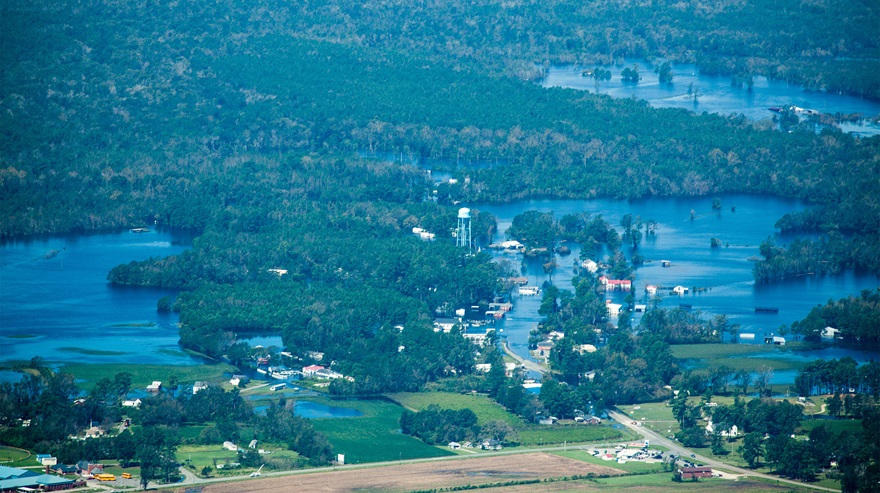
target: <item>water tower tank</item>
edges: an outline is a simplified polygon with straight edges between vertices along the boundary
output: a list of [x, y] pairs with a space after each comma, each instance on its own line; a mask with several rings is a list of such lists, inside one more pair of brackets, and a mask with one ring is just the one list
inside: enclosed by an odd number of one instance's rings
[[471, 226], [470, 209], [466, 208], [459, 209], [456, 232], [456, 245], [459, 246], [466, 247], [469, 249], [473, 248], [473, 243], [472, 239]]

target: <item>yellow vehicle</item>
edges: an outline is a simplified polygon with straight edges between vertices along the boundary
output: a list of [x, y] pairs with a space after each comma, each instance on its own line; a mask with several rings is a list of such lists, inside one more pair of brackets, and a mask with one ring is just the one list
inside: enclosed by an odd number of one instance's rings
[[121, 477], [127, 479], [131, 479], [132, 477], [133, 476], [129, 473], [125, 472], [121, 474]]
[[96, 474], [94, 475], [95, 479], [99, 480], [100, 481], [114, 481], [116, 480], [116, 476], [111, 474], [105, 474], [101, 473], [103, 474]]

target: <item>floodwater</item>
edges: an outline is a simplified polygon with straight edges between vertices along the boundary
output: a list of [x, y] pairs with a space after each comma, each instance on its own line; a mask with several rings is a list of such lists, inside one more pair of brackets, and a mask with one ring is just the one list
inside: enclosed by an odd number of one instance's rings
[[192, 235], [181, 232], [157, 231], [134, 233], [126, 231], [122, 233], [44, 237], [10, 241], [0, 244], [0, 361], [29, 360], [36, 356], [52, 362], [141, 363], [191, 365], [201, 362], [181, 352], [176, 314], [157, 312], [157, 302], [161, 297], [176, 294], [173, 290], [109, 285], [105, 277], [114, 266], [132, 261], [179, 254], [192, 245]]
[[[553, 213], [558, 219], [567, 213], [587, 212], [594, 216], [600, 214], [619, 230], [622, 215], [640, 216], [643, 221], [654, 219], [659, 225], [655, 235], [645, 237], [636, 251], [650, 261], [636, 269], [632, 292], [638, 303], [647, 303], [646, 285], [663, 287], [660, 308], [673, 308], [685, 304], [702, 313], [703, 319], [726, 313], [730, 324], [740, 324], [740, 332], [757, 334], [755, 340], [741, 343], [763, 343], [763, 335], [776, 332], [781, 325], [803, 319], [812, 308], [828, 301], [859, 294], [864, 289], [874, 290], [880, 286], [880, 279], [872, 274], [846, 271], [836, 276], [807, 276], [764, 285], [756, 284], [753, 279], [751, 258], [759, 256], [760, 243], [771, 236], [781, 245], [793, 238], [775, 233], [774, 224], [783, 214], [807, 208], [801, 201], [765, 196], [743, 195], [720, 195], [721, 210], [712, 210], [712, 198], [651, 198], [632, 201], [602, 200], [535, 200], [509, 204], [472, 204], [471, 208], [495, 214], [500, 229], [494, 241], [501, 241], [515, 216], [529, 209]], [[513, 294], [514, 308], [498, 326], [514, 351], [521, 356], [529, 357], [527, 346], [529, 331], [542, 319], [537, 312], [542, 297]], [[529, 284], [539, 286], [550, 279], [539, 261], [523, 261], [522, 256], [491, 251], [496, 260], [509, 262], [514, 269], [529, 278]], [[553, 285], [573, 291], [571, 280], [581, 252], [580, 245], [570, 244], [572, 254], [555, 257], [558, 267], [552, 276]], [[807, 359], [842, 357], [845, 353], [862, 362], [877, 359], [875, 351], [832, 349], [798, 354]], [[628, 292], [606, 292], [606, 298], [622, 305]], [[688, 287], [690, 291], [683, 296], [673, 295], [668, 289], [677, 285]], [[709, 247], [712, 237], [720, 238], [726, 246], [719, 248]], [[778, 313], [755, 312], [756, 307], [778, 307]], [[593, 260], [600, 260], [609, 253], [601, 251]], [[662, 267], [660, 260], [670, 260], [670, 267]], [[622, 247], [630, 259], [634, 250]], [[641, 314], [635, 314], [633, 326], [638, 324]], [[695, 210], [695, 220], [690, 219], [690, 210]]]
[[[594, 78], [582, 76], [583, 70], [595, 67], [551, 66], [540, 84], [544, 87], [562, 87], [609, 95], [616, 98], [634, 98], [646, 100], [651, 106], [661, 108], [681, 108], [698, 113], [741, 114], [753, 120], [771, 119], [774, 114], [769, 108], [795, 106], [824, 113], [849, 115], [858, 113], [867, 118], [880, 115], [880, 103], [855, 96], [805, 90], [802, 86], [761, 76], [755, 77], [752, 88], [732, 86], [730, 76], [701, 74], [695, 65], [679, 64], [672, 65], [673, 79], [671, 83], [661, 83], [653, 65], [644, 59], [633, 59], [620, 66], [602, 67], [612, 72], [612, 80], [597, 82]], [[860, 122], [841, 124], [843, 131], [865, 136], [880, 135], [880, 125]], [[621, 69], [632, 67], [635, 62], [639, 65], [639, 74], [643, 79], [636, 83], [623, 81], [620, 76]]]
[[[110, 286], [105, 279], [111, 267], [134, 260], [179, 254], [191, 246], [192, 237], [186, 233], [159, 231], [139, 234], [123, 233], [38, 238], [0, 243], [0, 361], [25, 360], [38, 356], [48, 361], [133, 364], [140, 363], [191, 365], [201, 363], [180, 350], [176, 314], [156, 312], [158, 298], [176, 294], [173, 290]], [[493, 213], [498, 219], [500, 241], [515, 216], [531, 208], [560, 216], [577, 211], [600, 215], [617, 227], [626, 213], [659, 223], [656, 235], [645, 237], [637, 251], [650, 262], [637, 269], [632, 291], [641, 304], [646, 301], [645, 285], [652, 284], [668, 288], [677, 285], [706, 290], [675, 297], [666, 291], [660, 306], [668, 308], [687, 303], [707, 317], [724, 314], [745, 333], [757, 334], [753, 343], [762, 343], [762, 336], [778, 330], [779, 326], [804, 318], [813, 306], [880, 287], [877, 276], [849, 271], [836, 276], [808, 276], [765, 285], [753, 283], [751, 257], [757, 256], [760, 243], [772, 235], [780, 245], [791, 239], [774, 233], [773, 223], [784, 214], [807, 208], [801, 201], [764, 196], [720, 195], [721, 210], [712, 210], [712, 198], [654, 198], [631, 201], [601, 200], [536, 200], [507, 204], [471, 204], [473, 208]], [[516, 353], [527, 356], [528, 333], [542, 319], [537, 313], [541, 296], [513, 296], [515, 307], [498, 326]], [[507, 261], [535, 286], [549, 280], [539, 262], [522, 262], [521, 256], [492, 252], [498, 261]], [[556, 257], [559, 267], [551, 278], [558, 287], [570, 289], [575, 262], [579, 263], [580, 247], [572, 244], [572, 255]], [[249, 339], [252, 345], [281, 345], [280, 337], [263, 335]], [[843, 357], [839, 348], [800, 355], [811, 358]], [[857, 361], [876, 359], [875, 352], [852, 350]], [[607, 298], [620, 304], [627, 293], [609, 291]], [[755, 313], [758, 306], [778, 307], [778, 313]], [[727, 246], [711, 249], [709, 241], [716, 236]], [[670, 267], [662, 267], [659, 260], [670, 260]], [[690, 219], [690, 210], [695, 210], [695, 220]], [[596, 261], [609, 253], [601, 251]]]
[[[312, 419], [345, 418], [356, 417], [364, 415], [361, 411], [351, 408], [330, 406], [309, 400], [297, 400], [294, 407], [294, 414], [301, 417]], [[269, 405], [260, 405], [254, 407], [255, 412], [264, 416]]]

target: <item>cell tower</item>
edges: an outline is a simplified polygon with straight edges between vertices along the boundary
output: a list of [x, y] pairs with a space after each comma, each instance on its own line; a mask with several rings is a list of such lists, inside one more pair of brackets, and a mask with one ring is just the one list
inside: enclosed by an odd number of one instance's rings
[[470, 209], [466, 208], [460, 208], [458, 216], [458, 220], [456, 232], [456, 245], [466, 247], [469, 249], [473, 249]]

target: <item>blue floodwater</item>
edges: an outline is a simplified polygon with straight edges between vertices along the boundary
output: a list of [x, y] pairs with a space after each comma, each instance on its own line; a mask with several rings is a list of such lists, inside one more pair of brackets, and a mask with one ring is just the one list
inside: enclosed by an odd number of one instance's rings
[[151, 288], [111, 286], [106, 280], [107, 273], [116, 265], [132, 261], [178, 254], [190, 247], [192, 236], [184, 233], [151, 231], [147, 233], [124, 233], [45, 237], [11, 241], [0, 244], [0, 360], [28, 360], [37, 355], [48, 361], [59, 362], [194, 364], [198, 361], [182, 353], [178, 344], [177, 315], [157, 312], [157, 301], [164, 296], [177, 294], [172, 290]]
[[[118, 264], [160, 256], [176, 255], [190, 247], [191, 236], [169, 232], [127, 233], [42, 238], [0, 243], [0, 361], [28, 360], [37, 355], [51, 362], [198, 364], [198, 360], [180, 352], [176, 315], [156, 312], [156, 301], [163, 296], [176, 294], [172, 290], [110, 286], [105, 279], [110, 269]], [[471, 204], [473, 208], [493, 213], [498, 219], [500, 241], [515, 215], [532, 208], [557, 215], [582, 211], [600, 215], [617, 227], [624, 213], [659, 222], [656, 236], [645, 238], [637, 251], [651, 262], [637, 269], [633, 292], [642, 303], [645, 299], [645, 285], [704, 287], [709, 291], [678, 296], [665, 295], [660, 306], [669, 308], [685, 303], [702, 312], [704, 317], [727, 314], [731, 323], [741, 324], [741, 333], [756, 333], [755, 343], [762, 343], [763, 335], [804, 317], [814, 306], [880, 286], [877, 276], [849, 271], [837, 276], [810, 276], [767, 285], [754, 285], [749, 257], [757, 256], [760, 242], [773, 235], [781, 245], [792, 238], [775, 235], [773, 225], [783, 214], [807, 208], [799, 201], [762, 196], [721, 195], [722, 211], [711, 210], [712, 198], [655, 198], [633, 201], [597, 200], [537, 200], [506, 204]], [[514, 309], [498, 325], [516, 353], [527, 356], [528, 333], [542, 319], [537, 313], [541, 298], [513, 295]], [[523, 263], [518, 256], [492, 252], [499, 261], [507, 261], [537, 286], [549, 279], [538, 262]], [[559, 266], [552, 281], [563, 289], [571, 289], [571, 279], [581, 248], [572, 244], [572, 255], [556, 257]], [[808, 359], [852, 356], [861, 363], [876, 358], [875, 352], [835, 348], [798, 354]], [[280, 336], [259, 336], [248, 339], [252, 345], [281, 346]], [[777, 314], [753, 312], [756, 305], [780, 308]], [[712, 249], [708, 243], [715, 236], [731, 246]], [[606, 298], [621, 303], [626, 293], [609, 291]], [[658, 260], [671, 260], [671, 267], [662, 268]], [[692, 208], [698, 218], [689, 220]]]
[[[759, 256], [759, 244], [772, 235], [780, 245], [793, 238], [774, 234], [774, 223], [785, 213], [806, 209], [800, 201], [764, 196], [740, 195], [721, 195], [722, 210], [712, 211], [712, 197], [694, 198], [653, 198], [635, 201], [597, 200], [537, 200], [508, 204], [470, 204], [471, 208], [492, 213], [497, 217], [499, 229], [494, 241], [501, 241], [514, 216], [530, 209], [554, 213], [557, 219], [568, 213], [583, 212], [602, 216], [618, 229], [622, 216], [628, 213], [659, 222], [657, 234], [643, 240], [637, 251], [650, 262], [637, 269], [632, 291], [639, 303], [647, 303], [646, 285], [651, 284], [670, 288], [676, 285], [709, 288], [704, 292], [691, 292], [683, 296], [664, 294], [660, 306], [666, 309], [689, 303], [706, 318], [725, 313], [731, 324], [739, 324], [741, 333], [756, 333], [755, 340], [740, 343], [763, 343], [763, 335], [777, 331], [779, 326], [803, 319], [812, 308], [831, 300], [859, 294], [862, 289], [878, 289], [880, 281], [876, 275], [848, 271], [836, 276], [809, 276], [766, 285], [757, 285], [753, 282], [751, 257]], [[521, 296], [514, 294], [514, 308], [498, 325], [513, 351], [529, 358], [527, 346], [529, 331], [543, 319], [537, 312], [541, 301], [541, 296]], [[497, 261], [507, 261], [517, 271], [528, 277], [530, 285], [540, 285], [549, 279], [539, 262], [522, 262], [521, 256], [490, 251]], [[573, 290], [571, 280], [581, 249], [577, 244], [570, 244], [572, 252], [569, 256], [556, 256], [558, 268], [551, 279], [559, 288]], [[796, 353], [807, 360], [851, 356], [861, 362], [877, 359], [876, 351], [833, 348], [824, 350]], [[622, 305], [627, 292], [606, 292], [606, 298]], [[713, 249], [709, 246], [711, 237], [717, 237], [731, 246]], [[759, 306], [777, 307], [778, 313], [757, 313], [753, 310]], [[780, 380], [790, 377], [777, 372], [773, 383], [787, 383]], [[661, 267], [660, 260], [671, 260], [671, 267]], [[698, 217], [693, 221], [689, 220], [692, 208]], [[633, 326], [638, 324], [641, 315], [635, 314]], [[596, 261], [609, 254], [603, 251]], [[632, 251], [624, 246], [628, 258]]]
[[[829, 114], [841, 113], [846, 115], [857, 113], [869, 118], [880, 114], [880, 103], [855, 96], [805, 90], [802, 86], [756, 76], [752, 89], [732, 86], [730, 76], [701, 74], [695, 65], [678, 64], [672, 65], [673, 79], [671, 84], [661, 84], [652, 64], [642, 59], [633, 59], [620, 66], [603, 67], [612, 71], [612, 79], [597, 83], [593, 78], [581, 76], [583, 69], [594, 67], [551, 66], [541, 84], [545, 87], [562, 87], [609, 95], [616, 98], [636, 98], [646, 100], [651, 106], [661, 108], [680, 108], [699, 113], [717, 113], [722, 115], [741, 114], [753, 120], [770, 119], [775, 114], [768, 109], [774, 107], [796, 106]], [[880, 135], [880, 125], [862, 123], [842, 123], [841, 130], [862, 135]], [[637, 83], [623, 82], [619, 73], [626, 67], [632, 67], [633, 63], [638, 63], [641, 80]], [[695, 88], [698, 94], [696, 103], [688, 94], [689, 87]]]
[[[307, 400], [297, 400], [294, 409], [294, 414], [301, 417], [313, 419], [340, 418], [345, 418], [362, 416], [364, 414], [356, 409], [341, 407], [329, 406], [311, 401]], [[268, 405], [260, 405], [254, 407], [255, 412], [259, 414], [265, 415]]]

